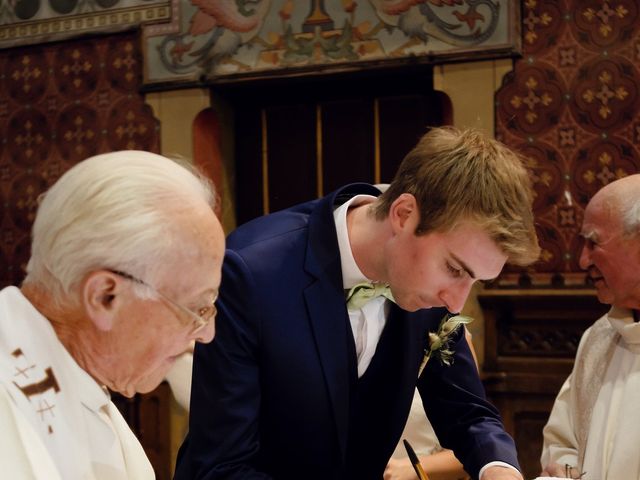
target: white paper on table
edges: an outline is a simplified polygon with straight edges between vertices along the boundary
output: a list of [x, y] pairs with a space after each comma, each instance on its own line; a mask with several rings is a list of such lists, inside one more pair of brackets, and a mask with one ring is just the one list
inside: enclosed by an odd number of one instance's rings
[[560, 477], [537, 477], [533, 480], [573, 480]]

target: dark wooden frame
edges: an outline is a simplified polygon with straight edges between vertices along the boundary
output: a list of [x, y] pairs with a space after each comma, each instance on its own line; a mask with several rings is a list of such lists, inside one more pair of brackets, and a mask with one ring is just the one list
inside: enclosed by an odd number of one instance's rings
[[519, 459], [525, 478], [536, 478], [541, 471], [540, 458], [542, 443], [542, 429], [546, 423], [557, 393], [571, 371], [580, 338], [588, 327], [610, 308], [598, 302], [594, 291], [589, 289], [543, 290], [496, 290], [484, 290], [478, 298], [484, 314], [485, 324], [485, 356], [483, 364], [483, 379], [488, 397], [501, 413], [506, 430], [514, 437], [519, 455]]

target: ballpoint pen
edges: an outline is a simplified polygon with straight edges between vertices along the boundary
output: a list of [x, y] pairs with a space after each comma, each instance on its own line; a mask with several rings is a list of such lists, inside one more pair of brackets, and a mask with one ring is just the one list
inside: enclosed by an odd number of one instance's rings
[[417, 456], [408, 441], [403, 439], [403, 442], [411, 463], [416, 473], [419, 480], [429, 480], [429, 477], [423, 469], [421, 464]]

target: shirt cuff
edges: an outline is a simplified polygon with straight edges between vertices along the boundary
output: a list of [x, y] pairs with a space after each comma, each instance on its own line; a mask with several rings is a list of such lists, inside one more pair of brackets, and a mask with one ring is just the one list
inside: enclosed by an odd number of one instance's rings
[[482, 477], [485, 470], [490, 467], [497, 466], [509, 468], [518, 472], [519, 472], [519, 470], [513, 466], [505, 462], [499, 461], [494, 461], [487, 464], [481, 468], [478, 478], [482, 480]]

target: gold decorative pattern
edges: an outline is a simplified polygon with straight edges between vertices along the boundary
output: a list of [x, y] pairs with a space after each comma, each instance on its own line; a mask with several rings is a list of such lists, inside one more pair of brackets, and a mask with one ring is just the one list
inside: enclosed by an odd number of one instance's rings
[[28, 55], [22, 56], [21, 69], [16, 69], [9, 73], [9, 74], [14, 81], [21, 82], [24, 93], [29, 94], [32, 88], [32, 80], [37, 80], [42, 76], [42, 72], [37, 65], [32, 65], [32, 59]]
[[553, 18], [546, 10], [537, 15], [535, 8], [538, 2], [535, 0], [527, 0], [525, 3], [526, 9], [526, 13], [523, 19], [523, 23], [525, 28], [524, 39], [528, 44], [532, 44], [539, 40], [539, 36], [536, 30], [538, 26], [546, 27], [550, 25], [553, 19]]
[[610, 20], [614, 17], [622, 19], [630, 12], [621, 4], [616, 5], [613, 9], [608, 1], [603, 1], [601, 6], [597, 11], [593, 8], [585, 8], [581, 13], [587, 22], [597, 24], [597, 29], [603, 37], [608, 37], [613, 31], [613, 26]]
[[534, 211], [542, 253], [539, 261], [527, 271], [510, 268], [495, 285], [510, 288], [518, 285], [566, 287], [575, 288], [585, 285], [585, 275], [578, 264], [581, 245], [578, 236], [585, 206], [596, 191], [616, 179], [640, 171], [640, 76], [637, 67], [640, 56], [640, 4], [633, 0], [525, 0], [523, 18], [523, 58], [517, 61], [513, 73], [508, 76], [496, 96], [496, 134], [499, 139], [522, 153], [526, 158], [535, 190]]
[[538, 115], [536, 112], [536, 107], [547, 107], [552, 104], [552, 99], [548, 92], [542, 90], [539, 94], [535, 92], [539, 85], [537, 81], [533, 77], [529, 77], [525, 83], [528, 90], [527, 95], [523, 97], [518, 95], [514, 95], [511, 100], [511, 104], [514, 108], [518, 109], [525, 106], [527, 110], [525, 117], [529, 123], [533, 123], [538, 119]]
[[603, 70], [598, 77], [599, 88], [596, 90], [589, 88], [582, 94], [583, 99], [588, 103], [592, 103], [597, 101], [601, 104], [598, 110], [599, 115], [604, 119], [608, 118], [612, 111], [610, 104], [614, 99], [623, 100], [627, 97], [629, 93], [623, 85], [619, 86], [613, 85], [613, 77], [607, 70]]
[[139, 91], [142, 74], [137, 34], [127, 33], [86, 39], [81, 42], [62, 42], [40, 46], [0, 50], [0, 71], [4, 74], [0, 86], [0, 228], [0, 256], [5, 264], [0, 270], [0, 287], [20, 284], [29, 254], [30, 239], [29, 234], [37, 205], [37, 198], [71, 166], [89, 156], [106, 151], [128, 148], [158, 152], [159, 146], [158, 124]]
[[170, 19], [172, 10], [168, 1], [160, 4], [146, 5], [124, 9], [107, 9], [100, 12], [81, 15], [62, 16], [6, 25], [0, 25], [0, 45], [4, 44], [13, 46], [42, 42], [48, 40], [58, 40], [85, 33], [95, 33], [99, 31], [111, 31], [146, 23], [164, 21]]
[[612, 168], [612, 157], [608, 152], [604, 152], [598, 156], [597, 160], [599, 168], [598, 170], [587, 169], [583, 176], [584, 180], [589, 184], [592, 184], [598, 180], [600, 185], [606, 185], [614, 180], [622, 178], [629, 174], [620, 168]]

